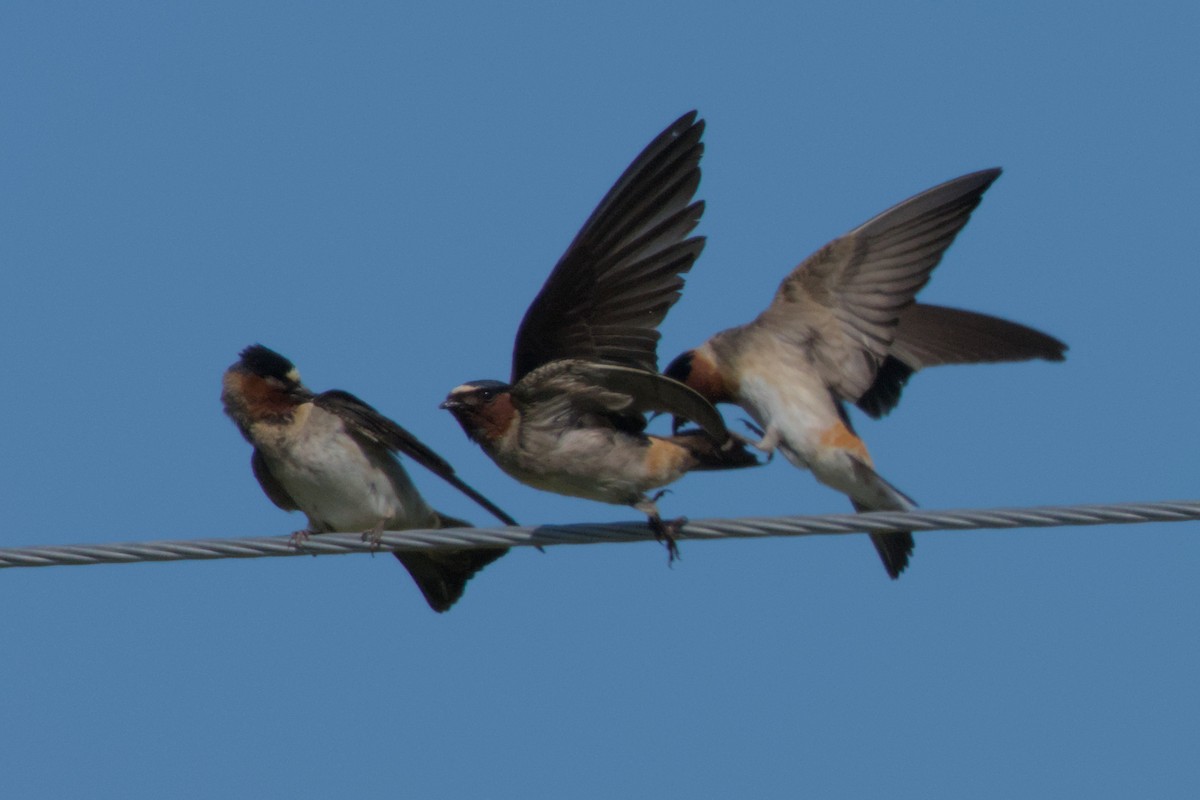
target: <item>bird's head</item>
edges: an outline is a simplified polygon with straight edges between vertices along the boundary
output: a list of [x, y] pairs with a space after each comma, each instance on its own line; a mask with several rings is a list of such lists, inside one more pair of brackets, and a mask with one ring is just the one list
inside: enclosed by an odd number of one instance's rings
[[257, 344], [243, 349], [238, 361], [229, 367], [224, 374], [222, 388], [222, 400], [225, 410], [245, 433], [248, 425], [256, 421], [289, 417], [296, 406], [311, 400], [312, 395], [301, 383], [298, 370], [287, 358], [268, 348]]
[[[686, 351], [673, 359], [663, 371], [664, 375], [688, 386], [714, 405], [735, 402], [733, 391], [718, 365], [715, 355], [710, 345], [706, 344], [698, 348]], [[672, 429], [677, 433], [685, 421], [675, 416]]]
[[463, 384], [453, 389], [439, 407], [450, 411], [471, 439], [481, 444], [487, 445], [501, 438], [509, 431], [517, 416], [517, 412], [512, 400], [512, 387], [500, 381], [490, 380], [480, 380]]

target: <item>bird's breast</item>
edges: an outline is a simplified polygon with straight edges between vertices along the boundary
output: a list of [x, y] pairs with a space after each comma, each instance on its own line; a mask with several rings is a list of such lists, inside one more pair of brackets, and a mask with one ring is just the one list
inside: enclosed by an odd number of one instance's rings
[[293, 425], [287, 435], [274, 437], [268, 445], [260, 443], [259, 447], [272, 473], [300, 508], [314, 524], [327, 530], [350, 532], [368, 530], [382, 524], [389, 528], [432, 527], [436, 522], [436, 516], [417, 491], [401, 465], [382, 448], [365, 446], [348, 433], [339, 417], [318, 411], [304, 416], [301, 424]]

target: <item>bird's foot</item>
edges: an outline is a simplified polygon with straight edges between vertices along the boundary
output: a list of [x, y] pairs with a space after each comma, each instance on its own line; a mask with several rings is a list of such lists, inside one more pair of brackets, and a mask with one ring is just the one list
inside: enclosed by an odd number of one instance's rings
[[766, 454], [768, 463], [772, 460], [779, 443], [779, 434], [774, 431], [767, 432], [751, 421], [744, 418], [740, 420], [755, 436], [760, 437], [756, 440], [731, 431], [730, 438], [746, 446], [750, 447]]
[[293, 531], [289, 537], [289, 545], [296, 550], [303, 551], [307, 551], [306, 543], [312, 534], [312, 530], [304, 529]]
[[371, 552], [374, 553], [379, 550], [382, 539], [382, 534], [385, 526], [382, 521], [372, 528], [362, 532], [361, 536], [361, 540], [371, 544]]
[[668, 553], [668, 565], [671, 566], [680, 556], [676, 535], [687, 521], [687, 517], [680, 517], [670, 520], [664, 520], [656, 514], [649, 517], [649, 524], [657, 541], [665, 543]]

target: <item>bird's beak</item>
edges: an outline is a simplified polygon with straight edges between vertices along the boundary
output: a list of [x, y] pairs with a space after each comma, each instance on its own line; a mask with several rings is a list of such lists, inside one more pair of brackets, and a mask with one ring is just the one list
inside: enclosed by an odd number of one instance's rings
[[438, 407], [440, 409], [453, 411], [458, 408], [462, 407], [462, 403], [456, 399], [451, 397], [449, 397], [441, 403]]

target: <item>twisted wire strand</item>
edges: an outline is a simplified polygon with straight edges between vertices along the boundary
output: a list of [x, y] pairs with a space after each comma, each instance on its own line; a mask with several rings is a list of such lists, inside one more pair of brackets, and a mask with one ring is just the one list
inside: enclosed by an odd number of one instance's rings
[[[358, 534], [315, 534], [297, 546], [288, 536], [135, 542], [111, 544], [0, 548], [0, 568], [313, 555], [330, 555], [392, 550], [404, 551], [474, 547], [538, 546], [646, 541], [654, 538], [645, 522], [627, 523], [548, 525], [532, 527], [463, 528], [385, 532], [377, 547]], [[690, 521], [677, 534], [679, 540], [946, 530], [969, 530], [1189, 521], [1200, 520], [1200, 501], [1161, 501], [1155, 502], [964, 510], [890, 512], [761, 518], [713, 519]]]

